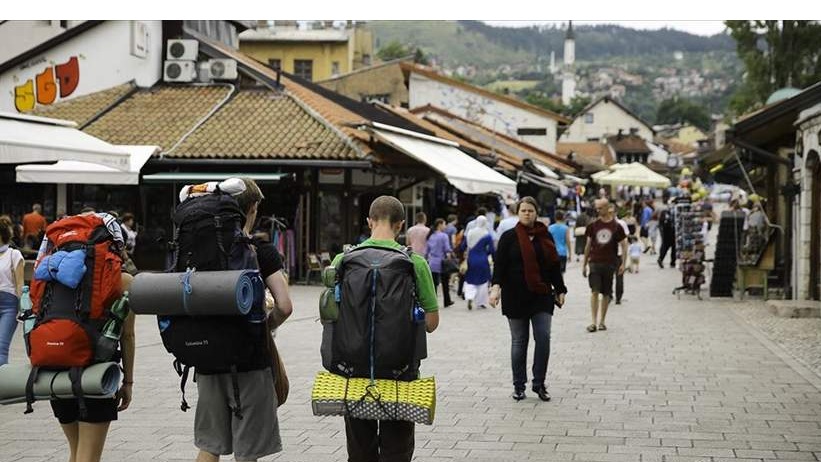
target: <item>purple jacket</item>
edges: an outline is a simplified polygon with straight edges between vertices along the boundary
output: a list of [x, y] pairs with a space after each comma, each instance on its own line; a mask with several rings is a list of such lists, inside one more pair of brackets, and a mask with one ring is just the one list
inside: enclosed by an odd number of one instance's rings
[[452, 251], [449, 237], [446, 233], [439, 231], [435, 231], [430, 237], [427, 242], [427, 252], [426, 257], [432, 272], [435, 273], [441, 273], [442, 269], [442, 261], [445, 257], [447, 253]]

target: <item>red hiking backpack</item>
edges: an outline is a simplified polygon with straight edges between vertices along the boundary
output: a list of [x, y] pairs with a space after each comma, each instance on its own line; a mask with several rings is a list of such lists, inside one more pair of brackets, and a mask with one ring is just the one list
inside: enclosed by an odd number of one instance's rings
[[[82, 391], [79, 386], [79, 379], [82, 368], [98, 362], [111, 361], [110, 357], [101, 357], [102, 351], [96, 351], [102, 327], [109, 318], [111, 305], [121, 296], [121, 270], [123, 262], [119, 252], [121, 244], [114, 240], [103, 219], [95, 214], [84, 214], [64, 218], [50, 225], [46, 230], [47, 245], [35, 266], [35, 276], [32, 280], [30, 294], [32, 302], [32, 313], [28, 314], [35, 317], [34, 327], [25, 336], [27, 352], [32, 366], [32, 372], [28, 382], [33, 385], [39, 369], [70, 369], [70, 376], [78, 378], [74, 392], [80, 401]], [[71, 252], [76, 256], [78, 251], [84, 254], [84, 273], [78, 274], [79, 282], [74, 289], [66, 285], [60, 279], [50, 277], [63, 269], [55, 270], [47, 259]], [[42, 274], [48, 271], [48, 280], [38, 279], [37, 273]], [[28, 413], [34, 394], [27, 396]]]

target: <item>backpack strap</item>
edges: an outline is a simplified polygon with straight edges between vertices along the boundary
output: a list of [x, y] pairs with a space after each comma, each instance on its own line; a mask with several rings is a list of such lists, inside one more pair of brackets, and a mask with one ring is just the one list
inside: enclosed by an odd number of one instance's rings
[[228, 269], [228, 255], [225, 249], [222, 237], [222, 231], [223, 227], [222, 218], [219, 214], [214, 216], [214, 224], [216, 232], [216, 240], [217, 246], [220, 252], [222, 267]]
[[39, 373], [39, 367], [34, 366], [31, 370], [28, 377], [25, 388], [26, 408], [23, 414], [28, 414], [33, 412], [32, 404], [35, 400], [33, 389], [35, 382]]
[[241, 400], [239, 387], [237, 365], [233, 364], [230, 371], [234, 398], [235, 402], [235, 406], [232, 410], [233, 414], [237, 419], [242, 420], [243, 418]]
[[166, 267], [166, 272], [174, 272], [177, 266], [179, 258], [179, 245], [178, 241], [179, 235], [179, 225], [175, 225], [173, 229], [173, 235], [172, 240], [169, 244], [169, 247], [172, 252], [172, 257], [170, 260], [170, 264]]
[[191, 366], [187, 365], [183, 365], [179, 360], [174, 360], [173, 365], [175, 370], [181, 378], [180, 389], [182, 394], [181, 403], [180, 409], [185, 413], [190, 407], [185, 398], [185, 385], [187, 382]]
[[71, 367], [68, 373], [72, 388], [72, 393], [77, 400], [80, 418], [87, 418], [87, 409], [83, 392], [81, 380], [82, 372], [82, 367]]

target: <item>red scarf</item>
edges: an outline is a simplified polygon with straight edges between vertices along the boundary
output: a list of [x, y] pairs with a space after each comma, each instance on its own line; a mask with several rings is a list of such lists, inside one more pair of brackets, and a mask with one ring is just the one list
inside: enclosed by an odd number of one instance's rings
[[536, 221], [533, 226], [529, 228], [523, 225], [520, 221], [515, 228], [522, 256], [524, 267], [524, 273], [527, 286], [530, 291], [539, 294], [548, 294], [551, 292], [550, 285], [542, 281], [537, 256], [535, 252], [534, 242], [530, 241], [530, 236], [534, 236], [534, 241], [538, 239], [546, 261], [550, 265], [558, 265], [560, 260], [554, 243], [548, 236], [548, 229], [543, 223]]

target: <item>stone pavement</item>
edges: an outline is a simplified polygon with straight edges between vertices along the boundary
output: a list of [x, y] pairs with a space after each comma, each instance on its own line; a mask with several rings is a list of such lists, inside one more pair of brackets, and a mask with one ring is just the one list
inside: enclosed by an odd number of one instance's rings
[[[528, 399], [517, 403], [510, 400], [509, 332], [504, 318], [494, 309], [468, 311], [463, 301], [442, 311], [440, 328], [429, 337], [430, 358], [423, 363], [423, 374], [435, 374], [438, 386], [437, 414], [434, 426], [417, 426], [415, 459], [421, 462], [450, 461], [526, 461], [679, 462], [791, 460], [821, 460], [821, 380], [733, 312], [741, 305], [725, 301], [699, 301], [691, 296], [673, 297], [670, 290], [681, 281], [679, 271], [658, 268], [651, 257], [644, 257], [641, 274], [626, 274], [626, 302], [610, 309], [607, 332], [585, 333], [589, 321], [588, 290], [577, 263], [571, 263], [567, 277], [570, 293], [566, 307], [554, 317], [549, 386], [554, 401], [544, 404], [528, 391]], [[192, 412], [180, 413], [178, 382], [160, 340], [152, 317], [138, 319], [138, 353], [134, 403], [111, 428], [104, 456], [105, 461], [135, 460], [156, 461], [194, 460]], [[293, 286], [296, 313], [281, 330], [277, 339], [291, 379], [291, 398], [279, 410], [284, 452], [263, 460], [328, 462], [346, 460], [342, 419], [313, 417], [308, 400], [313, 376], [320, 368], [318, 348], [321, 328], [315, 320], [318, 287]], [[0, 461], [66, 461], [66, 444], [47, 403], [38, 403], [34, 413], [24, 417], [22, 405], [0, 407]], [[24, 360], [19, 337], [12, 350], [12, 361]], [[189, 403], [196, 402], [196, 387], [189, 383]]]

